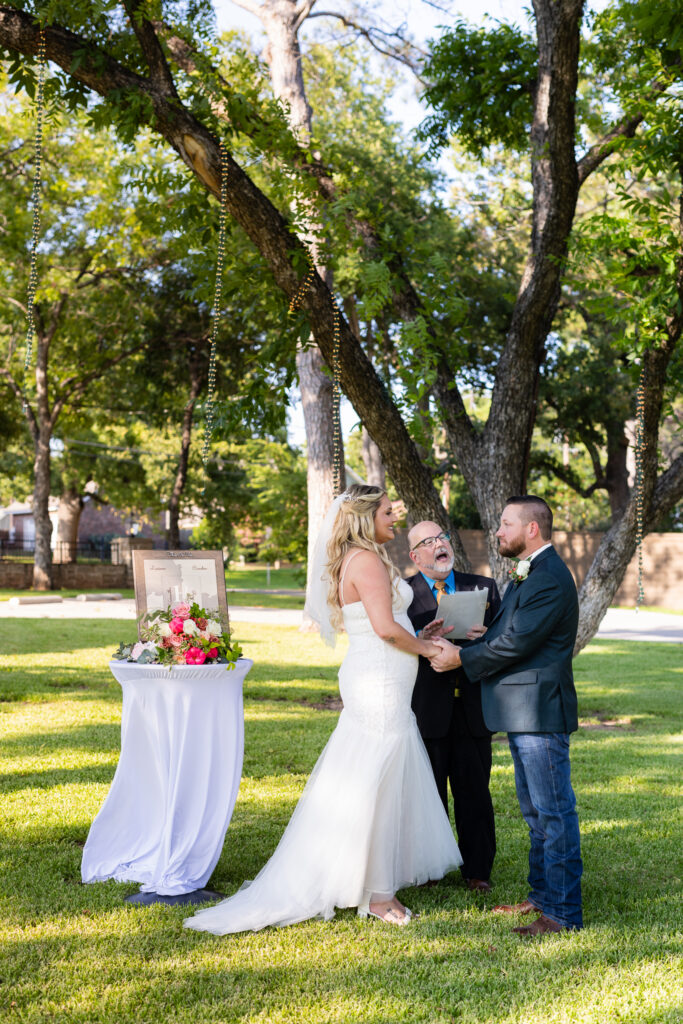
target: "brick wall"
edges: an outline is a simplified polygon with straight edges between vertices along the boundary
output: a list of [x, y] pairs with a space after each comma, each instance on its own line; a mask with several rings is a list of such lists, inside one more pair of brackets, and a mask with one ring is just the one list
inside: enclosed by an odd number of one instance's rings
[[[73, 563], [53, 565], [53, 582], [55, 589], [62, 589], [113, 591], [133, 587], [132, 567], [125, 565], [96, 564], [92, 565]], [[0, 589], [13, 589], [17, 590], [30, 589], [32, 585], [33, 564], [0, 561]]]
[[[645, 604], [666, 609], [683, 611], [683, 533], [660, 533], [646, 535], [643, 546], [643, 559]], [[53, 566], [55, 587], [81, 590], [92, 589], [110, 591], [133, 586], [132, 568], [127, 565], [82, 565], [77, 563]], [[570, 568], [578, 585], [582, 582], [602, 539], [602, 533], [568, 533], [559, 530], [553, 534], [553, 543]], [[0, 589], [31, 589], [33, 564], [0, 561]], [[490, 575], [483, 532], [464, 530], [460, 534], [475, 573]], [[628, 567], [624, 580], [616, 595], [614, 605], [635, 606], [637, 594], [637, 559], [635, 555]], [[414, 571], [414, 564], [409, 560], [406, 530], [401, 530], [387, 548], [392, 558], [404, 573]]]
[[[643, 582], [646, 605], [683, 612], [683, 533], [655, 533], [645, 536], [643, 546]], [[582, 583], [604, 534], [596, 532], [570, 533], [556, 530], [553, 534], [553, 543], [561, 557], [566, 561], [578, 586]], [[475, 573], [491, 575], [483, 531], [462, 530], [460, 536]], [[635, 606], [638, 587], [637, 555], [633, 557], [627, 569], [624, 579], [613, 601], [614, 605]], [[404, 572], [415, 570], [414, 564], [409, 560], [406, 531], [402, 531], [387, 548], [393, 559]]]

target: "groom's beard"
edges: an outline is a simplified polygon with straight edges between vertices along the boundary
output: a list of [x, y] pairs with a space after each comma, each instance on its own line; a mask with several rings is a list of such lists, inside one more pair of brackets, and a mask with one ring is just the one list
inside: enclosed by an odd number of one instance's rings
[[521, 539], [517, 541], [512, 541], [507, 544], [501, 540], [499, 543], [499, 552], [502, 556], [515, 558], [525, 550], [525, 540]]

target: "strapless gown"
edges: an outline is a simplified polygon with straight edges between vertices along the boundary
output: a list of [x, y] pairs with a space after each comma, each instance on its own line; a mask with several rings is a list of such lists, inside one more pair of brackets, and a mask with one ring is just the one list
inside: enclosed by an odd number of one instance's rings
[[[350, 646], [339, 671], [340, 692], [344, 705], [336, 727], [315, 766], [299, 802], [275, 852], [252, 882], [247, 882], [235, 895], [185, 920], [185, 927], [221, 935], [275, 925], [284, 926], [312, 918], [332, 919], [336, 908], [363, 907], [372, 899], [388, 899], [401, 888], [440, 878], [463, 862], [435, 785], [430, 764], [410, 705], [417, 669], [418, 657], [400, 651], [376, 635], [361, 601], [344, 606], [343, 615]], [[394, 619], [410, 632], [414, 631], [406, 613], [414, 592], [401, 580], [394, 598]]]

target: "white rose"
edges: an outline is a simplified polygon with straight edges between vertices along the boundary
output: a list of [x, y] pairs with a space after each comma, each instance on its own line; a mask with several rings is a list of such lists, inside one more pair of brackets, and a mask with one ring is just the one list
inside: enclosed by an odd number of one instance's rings
[[147, 650], [152, 651], [156, 656], [157, 650], [156, 646], [152, 641], [142, 642], [138, 641], [133, 647], [130, 656], [133, 661], [137, 661], [142, 653]]
[[197, 635], [199, 632], [198, 628], [194, 620], [190, 619], [186, 619], [183, 624], [183, 631], [186, 635], [193, 636]]
[[525, 578], [528, 574], [531, 564], [531, 560], [527, 559], [519, 561], [516, 567], [516, 575], [520, 578]]
[[168, 622], [164, 622], [162, 621], [159, 626], [159, 632], [162, 637], [169, 637], [173, 635], [172, 631]]
[[215, 620], [209, 619], [207, 622], [206, 633], [210, 636], [215, 636], [217, 637], [222, 635], [222, 628], [220, 623]]

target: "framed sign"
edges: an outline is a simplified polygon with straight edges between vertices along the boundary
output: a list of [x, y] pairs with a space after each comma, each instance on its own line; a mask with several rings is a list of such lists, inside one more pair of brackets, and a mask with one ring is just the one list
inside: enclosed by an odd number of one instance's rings
[[216, 616], [227, 628], [229, 621], [223, 556], [221, 551], [206, 551], [184, 550], [173, 551], [157, 550], [133, 550], [133, 562], [136, 609], [138, 621], [144, 616], [157, 611], [164, 611], [171, 606], [181, 602], [195, 602], [211, 616]]

